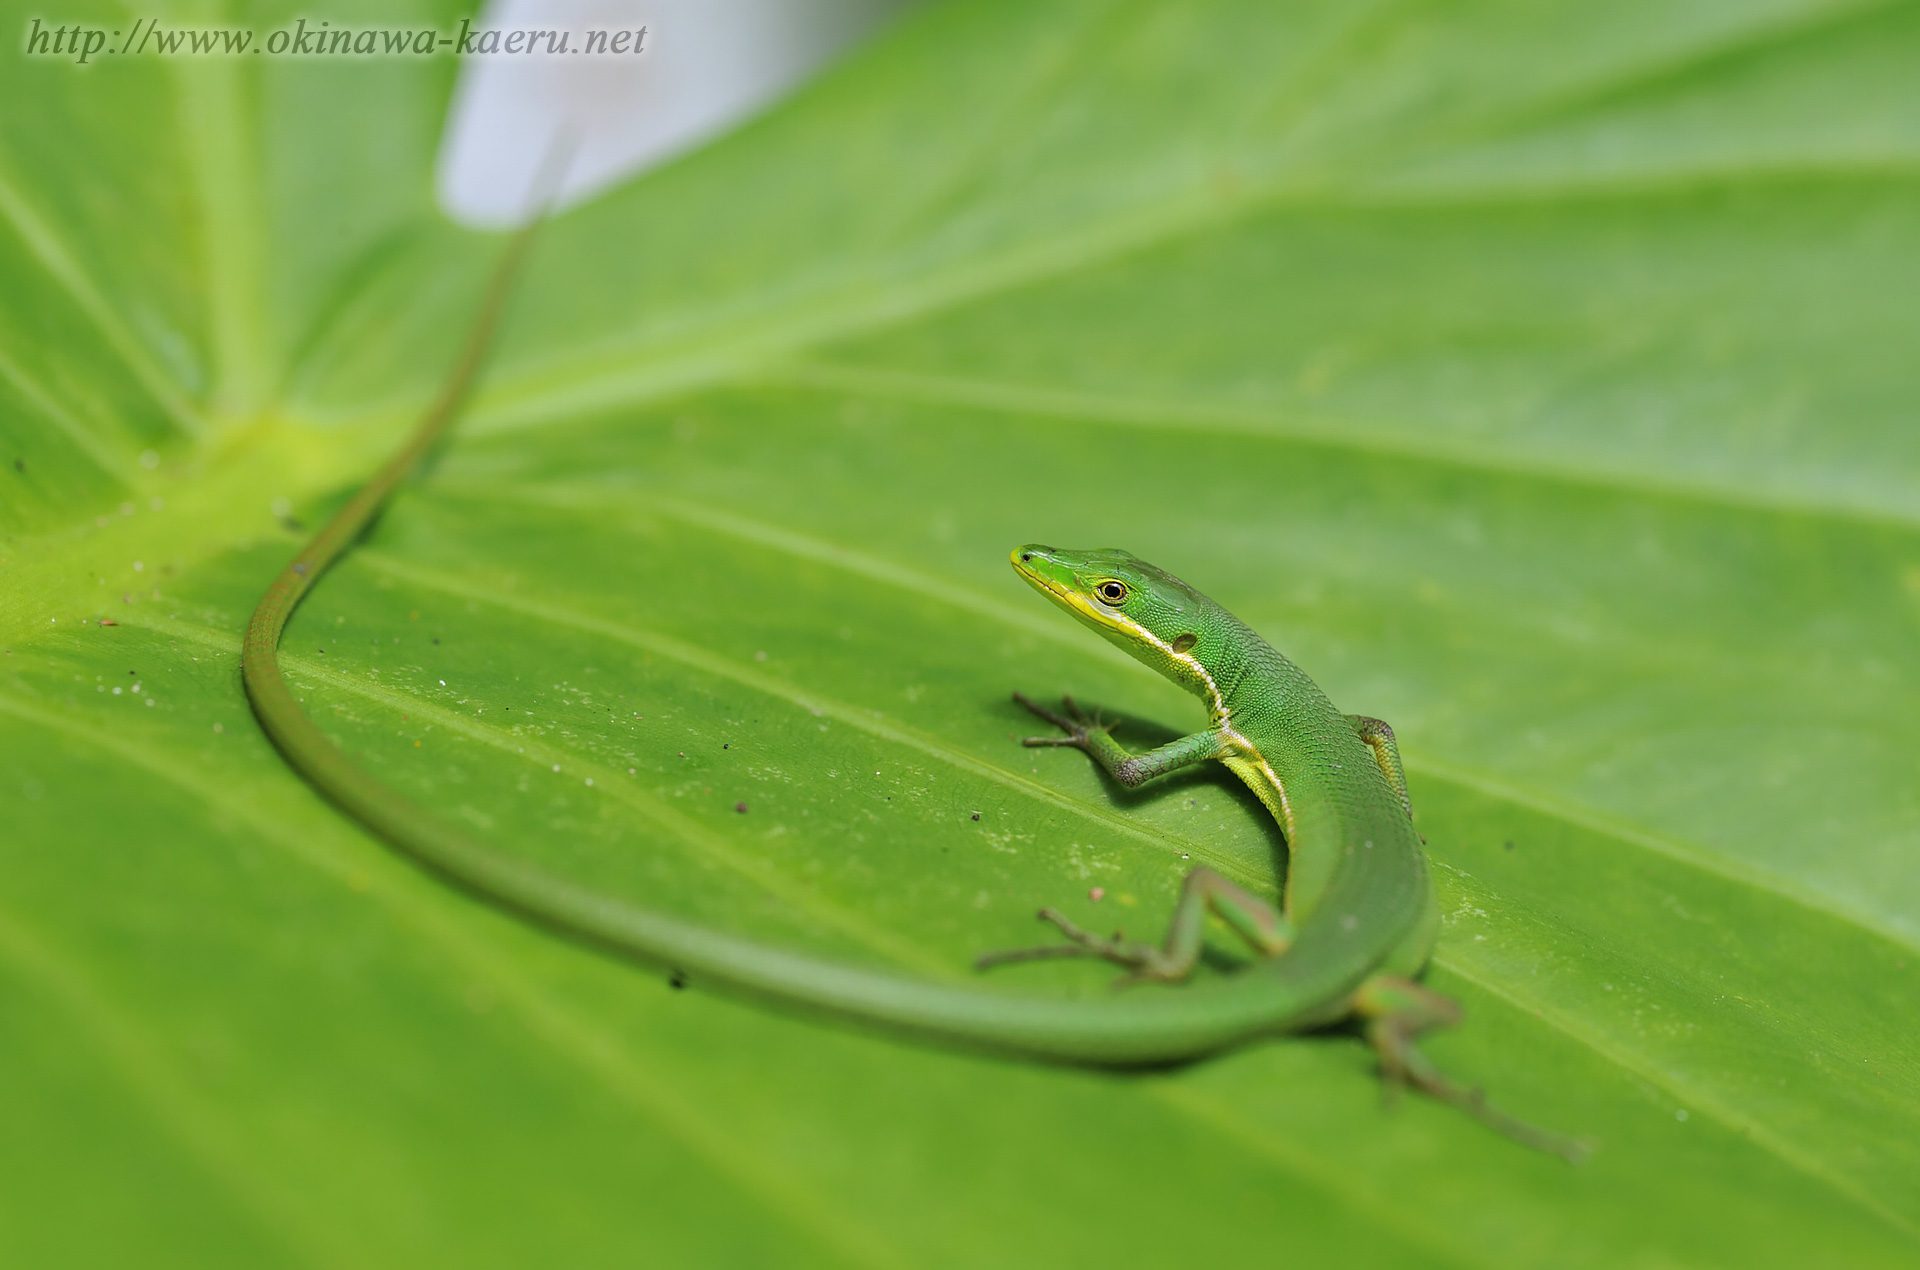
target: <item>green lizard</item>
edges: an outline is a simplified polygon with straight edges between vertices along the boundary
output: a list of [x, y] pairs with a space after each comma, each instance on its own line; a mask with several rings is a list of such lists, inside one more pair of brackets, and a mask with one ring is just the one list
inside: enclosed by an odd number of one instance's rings
[[1391, 1087], [1405, 1082], [1471, 1113], [1519, 1141], [1577, 1160], [1585, 1155], [1583, 1144], [1514, 1120], [1443, 1076], [1413, 1044], [1422, 1031], [1459, 1022], [1458, 1003], [1415, 982], [1430, 956], [1440, 924], [1394, 733], [1381, 719], [1341, 713], [1309, 677], [1240, 620], [1185, 582], [1121, 549], [1063, 550], [1032, 543], [1011, 553], [1015, 572], [1054, 602], [1139, 660], [1202, 699], [1210, 726], [1136, 755], [1066, 697], [1063, 716], [1015, 693], [1015, 700], [1061, 730], [1062, 735], [1026, 738], [1028, 746], [1068, 745], [1081, 749], [1128, 789], [1185, 767], [1217, 758], [1249, 786], [1280, 824], [1290, 851], [1282, 910], [1202, 865], [1188, 872], [1163, 944], [1092, 935], [1050, 907], [1040, 911], [1070, 942], [982, 956], [979, 966], [1059, 956], [1100, 956], [1132, 971], [1122, 982], [1183, 982], [1198, 963], [1206, 914], [1210, 909], [1261, 955], [1261, 963], [1215, 988], [1218, 1002], [1200, 1002], [1178, 1026], [1191, 1029], [1183, 1056], [1258, 1035], [1309, 1028], [1352, 1017], [1360, 1020]]
[[522, 234], [497, 274], [450, 382], [398, 453], [329, 521], [272, 583], [250, 622], [243, 649], [243, 678], [256, 715], [282, 754], [317, 790], [394, 846], [464, 887], [579, 937], [671, 966], [685, 975], [833, 1015], [959, 1044], [1071, 1063], [1134, 1067], [1193, 1059], [1248, 1040], [1358, 1019], [1391, 1087], [1407, 1082], [1531, 1146], [1579, 1159], [1583, 1146], [1500, 1113], [1438, 1072], [1414, 1044], [1420, 1032], [1457, 1021], [1458, 1005], [1415, 981], [1434, 942], [1438, 918], [1392, 732], [1377, 720], [1340, 714], [1310, 680], [1248, 627], [1178, 579], [1124, 552], [1023, 547], [1012, 553], [1015, 570], [1047, 596], [1143, 662], [1202, 697], [1211, 726], [1144, 754], [1130, 754], [1068, 700], [1064, 716], [1022, 702], [1063, 731], [1028, 743], [1076, 745], [1127, 787], [1204, 760], [1219, 759], [1249, 784], [1279, 821], [1291, 851], [1283, 913], [1203, 867], [1188, 874], [1164, 945], [1090, 935], [1050, 908], [1040, 914], [1065, 932], [1067, 944], [981, 957], [980, 965], [1062, 955], [1103, 957], [1129, 967], [1135, 980], [1184, 980], [1196, 963], [1206, 911], [1217, 913], [1263, 956], [1251, 969], [1193, 984], [1066, 1001], [1014, 996], [852, 966], [762, 944], [610, 898], [502, 854], [384, 787], [319, 731], [282, 678], [276, 650], [287, 619], [321, 574], [351, 546], [449, 424], [482, 359], [513, 267], [528, 239]]

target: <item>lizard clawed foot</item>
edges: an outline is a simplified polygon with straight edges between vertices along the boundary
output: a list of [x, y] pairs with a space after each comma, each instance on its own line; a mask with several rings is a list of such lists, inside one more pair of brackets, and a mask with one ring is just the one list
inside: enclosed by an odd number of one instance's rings
[[1520, 1144], [1555, 1155], [1576, 1164], [1583, 1163], [1594, 1149], [1591, 1143], [1532, 1125], [1491, 1106], [1480, 1088], [1460, 1086], [1444, 1074], [1416, 1047], [1416, 1036], [1432, 1028], [1454, 1026], [1460, 1019], [1458, 1003], [1406, 980], [1380, 976], [1364, 985], [1355, 1003], [1365, 1021], [1364, 1032], [1379, 1058], [1384, 1094], [1390, 1103], [1408, 1086], [1459, 1109]]
[[1074, 957], [1097, 957], [1129, 968], [1133, 973], [1117, 981], [1115, 987], [1141, 982], [1176, 982], [1185, 975], [1172, 969], [1163, 950], [1153, 945], [1125, 938], [1124, 932], [1117, 931], [1110, 937], [1096, 935], [1077, 925], [1057, 910], [1050, 907], [1039, 910], [1038, 917], [1056, 926], [1071, 942], [1029, 948], [985, 953], [976, 958], [975, 969], [982, 970], [1007, 963]]
[[1070, 696], [1062, 696], [1063, 715], [1038, 704], [1023, 694], [1016, 691], [1013, 695], [1013, 700], [1034, 714], [1062, 730], [1066, 735], [1057, 737], [1037, 736], [1023, 738], [1022, 744], [1029, 747], [1064, 746], [1085, 749], [1090, 734], [1095, 731], [1111, 732], [1118, 724], [1118, 719], [1112, 723], [1103, 722], [1098, 712], [1089, 717]]

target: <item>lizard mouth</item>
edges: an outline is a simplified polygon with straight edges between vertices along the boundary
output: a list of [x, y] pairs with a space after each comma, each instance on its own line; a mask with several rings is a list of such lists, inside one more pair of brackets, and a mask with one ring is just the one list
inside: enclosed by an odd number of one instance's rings
[[1029, 544], [1013, 550], [1010, 554], [1010, 563], [1017, 573], [1032, 585], [1053, 597], [1064, 599], [1071, 592], [1054, 576], [1051, 549], [1037, 544]]
[[1028, 544], [1010, 552], [1010, 562], [1017, 573], [1031, 585], [1064, 609], [1100, 627], [1110, 628], [1116, 625], [1110, 615], [1098, 608], [1092, 601], [1059, 576], [1056, 570], [1059, 566], [1053, 558], [1053, 549], [1037, 544]]

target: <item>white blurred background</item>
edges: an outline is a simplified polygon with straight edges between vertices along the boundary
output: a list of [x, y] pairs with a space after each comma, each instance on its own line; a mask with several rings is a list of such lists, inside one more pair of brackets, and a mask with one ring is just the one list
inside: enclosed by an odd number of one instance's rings
[[572, 132], [574, 149], [556, 201], [562, 208], [702, 143], [778, 100], [913, 0], [496, 0], [473, 28], [570, 30], [576, 48], [590, 29], [648, 28], [640, 56], [531, 53], [468, 56], [463, 63], [439, 160], [438, 185], [441, 206], [457, 221], [485, 229], [511, 226], [525, 216], [542, 161], [562, 129]]

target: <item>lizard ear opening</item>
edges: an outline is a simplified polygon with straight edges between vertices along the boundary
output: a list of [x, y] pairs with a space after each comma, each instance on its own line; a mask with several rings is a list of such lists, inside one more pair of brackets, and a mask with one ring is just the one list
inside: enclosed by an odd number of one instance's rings
[[1173, 651], [1178, 654], [1183, 654], [1191, 650], [1198, 643], [1198, 637], [1191, 633], [1185, 633], [1173, 640], [1171, 646]]

